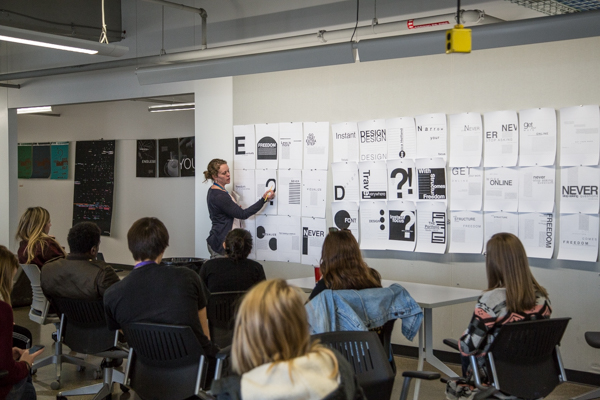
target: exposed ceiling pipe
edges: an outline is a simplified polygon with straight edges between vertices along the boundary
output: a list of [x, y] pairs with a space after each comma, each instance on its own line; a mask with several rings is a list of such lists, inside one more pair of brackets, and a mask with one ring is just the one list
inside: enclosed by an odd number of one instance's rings
[[207, 49], [207, 12], [202, 8], [196, 8], [188, 6], [182, 4], [178, 4], [163, 0], [142, 0], [144, 1], [154, 3], [173, 8], [179, 9], [185, 11], [191, 12], [200, 15], [202, 23], [201, 22], [202, 36], [202, 49]]

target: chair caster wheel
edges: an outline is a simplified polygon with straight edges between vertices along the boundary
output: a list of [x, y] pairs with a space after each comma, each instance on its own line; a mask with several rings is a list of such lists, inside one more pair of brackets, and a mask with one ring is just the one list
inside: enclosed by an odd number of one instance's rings
[[102, 372], [102, 370], [95, 370], [93, 374], [93, 378], [96, 379], [101, 379], [103, 375]]
[[58, 390], [60, 387], [61, 386], [60, 381], [53, 381], [50, 386], [52, 390]]
[[35, 368], [31, 370], [31, 375], [35, 375], [37, 372], [37, 368]]
[[120, 384], [120, 388], [123, 393], [127, 393], [131, 390], [129, 388], [122, 384]]
[[84, 366], [79, 365], [81, 366], [77, 366], [77, 371], [80, 372], [84, 372], [86, 369], [86, 367]]

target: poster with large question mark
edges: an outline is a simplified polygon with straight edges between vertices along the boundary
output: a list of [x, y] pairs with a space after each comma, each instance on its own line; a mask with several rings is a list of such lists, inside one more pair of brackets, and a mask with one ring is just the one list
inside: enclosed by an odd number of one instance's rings
[[[255, 174], [256, 196], [262, 196], [267, 190], [272, 189], [277, 192], [277, 169], [271, 170], [255, 170]], [[268, 201], [266, 206], [261, 212], [262, 214], [271, 215], [278, 215], [278, 198], [277, 193], [274, 199]]]
[[417, 202], [417, 243], [415, 251], [418, 252], [443, 254], [446, 250], [448, 240], [447, 231], [447, 214], [445, 202], [433, 201]]
[[385, 201], [364, 201], [360, 203], [360, 234], [361, 238], [360, 245], [360, 249], [371, 250], [384, 250], [388, 248], [389, 232], [389, 226], [387, 204]]
[[359, 163], [359, 171], [360, 199], [361, 201], [382, 200], [387, 200], [387, 190], [388, 186], [387, 179], [387, 166], [385, 161], [368, 161]]
[[482, 143], [483, 139], [482, 134], [482, 120], [480, 113], [467, 113], [449, 115], [450, 135], [449, 166], [457, 166], [480, 167], [482, 159]]
[[483, 168], [465, 167], [452, 167], [449, 169], [450, 175], [450, 210], [479, 211], [482, 209], [483, 197]]
[[359, 162], [359, 150], [358, 127], [356, 122], [344, 122], [336, 124], [331, 125], [333, 150], [333, 162]]
[[399, 118], [385, 119], [387, 135], [388, 147], [388, 160], [412, 158], [416, 158], [416, 131], [414, 118], [410, 117], [403, 117]]
[[355, 162], [338, 162], [338, 163], [331, 163], [333, 191], [333, 201], [336, 202], [340, 201], [349, 202], [357, 202], [360, 200], [359, 185], [359, 177], [358, 164]]
[[417, 158], [423, 158], [442, 157], [446, 162], [447, 152], [447, 132], [446, 115], [441, 112], [436, 114], [428, 114], [415, 117], [417, 145]]
[[256, 231], [254, 237], [254, 245], [256, 248], [256, 259], [268, 261], [278, 261], [278, 252], [277, 254], [278, 244], [277, 236], [278, 231], [279, 217], [275, 215], [264, 215], [262, 214], [255, 217], [256, 223]]
[[360, 241], [359, 228], [359, 208], [358, 203], [350, 201], [342, 201], [340, 202], [334, 202], [331, 204], [333, 223], [334, 221], [334, 226], [341, 230], [346, 229], [350, 230], [358, 242]]
[[387, 249], [391, 250], [414, 251], [416, 240], [416, 235], [417, 219], [416, 206], [413, 201], [401, 200], [391, 200], [387, 202], [389, 219], [389, 239]]
[[326, 211], [327, 183], [327, 170], [302, 170], [302, 216], [304, 217], [325, 218]]
[[458, 253], [481, 254], [482, 250], [484, 230], [483, 225], [483, 213], [480, 211], [450, 211], [450, 240], [449, 253]]
[[266, 124], [255, 124], [256, 138], [256, 169], [272, 169], [274, 170], [278, 168], [279, 150], [279, 123], [268, 123]]
[[446, 187], [446, 180], [445, 176], [446, 172], [444, 159], [440, 158], [431, 158], [427, 159], [417, 159], [415, 163], [416, 165], [418, 180], [418, 199], [427, 201], [432, 200], [446, 200], [447, 196]]
[[387, 160], [388, 182], [388, 198], [391, 200], [418, 200], [417, 182], [415, 163], [412, 159]]

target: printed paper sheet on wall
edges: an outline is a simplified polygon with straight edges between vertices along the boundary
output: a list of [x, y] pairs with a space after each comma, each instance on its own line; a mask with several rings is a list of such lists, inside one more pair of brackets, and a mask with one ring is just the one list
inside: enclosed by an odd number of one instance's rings
[[447, 217], [446, 206], [445, 202], [428, 201], [426, 202], [419, 202], [416, 204], [417, 208], [417, 243], [415, 251], [419, 252], [443, 254], [446, 250], [447, 244]]
[[304, 122], [304, 161], [305, 169], [310, 169], [327, 170], [329, 166], [329, 122]]
[[359, 162], [359, 144], [357, 123], [353, 122], [344, 122], [342, 123], [334, 124], [331, 126], [332, 134], [333, 154], [333, 158], [332, 162]]
[[529, 213], [519, 213], [519, 237], [525, 248], [528, 257], [551, 259], [554, 251], [555, 223], [555, 216], [551, 213], [542, 213], [533, 212]]
[[387, 166], [385, 161], [368, 161], [359, 163], [360, 201], [384, 200], [387, 200]]
[[357, 241], [360, 241], [359, 228], [359, 210], [358, 203], [347, 201], [341, 202], [332, 202], [331, 204], [333, 224], [338, 230], [347, 229], [351, 231]]
[[316, 266], [320, 264], [321, 252], [326, 233], [326, 220], [319, 218], [312, 218], [302, 217], [302, 251], [301, 260], [302, 264]]
[[303, 166], [303, 124], [300, 122], [279, 123], [279, 147], [280, 151], [279, 164], [279, 169], [286, 170], [290, 169], [297, 170], [301, 170]]
[[415, 162], [411, 159], [396, 159], [387, 161], [388, 181], [388, 196], [390, 200], [396, 199], [397, 200], [411, 200], [413, 201], [418, 199], [417, 180]]
[[557, 140], [556, 117], [556, 111], [551, 108], [533, 108], [535, 109], [521, 110], [519, 114], [520, 147], [519, 166], [547, 166], [554, 165], [556, 156]]
[[254, 125], [238, 125], [233, 127], [234, 141], [234, 163], [235, 169], [244, 169], [251, 170], [255, 169], [256, 157], [256, 152], [255, 129]]
[[357, 202], [360, 200], [359, 187], [360, 183], [359, 178], [358, 164], [355, 162], [339, 162], [331, 164], [333, 192], [333, 201], [346, 201]]
[[[267, 190], [272, 189], [277, 193], [278, 187], [277, 174], [277, 170], [255, 170], [256, 197], [263, 196]], [[268, 201], [266, 207], [262, 209], [262, 214], [269, 215], [278, 215], [278, 196], [276, 195], [273, 199]]]
[[414, 251], [417, 240], [416, 231], [417, 233], [417, 209], [413, 201], [403, 200], [391, 200], [387, 202], [388, 222], [388, 238], [387, 249], [391, 250], [410, 251]]
[[559, 249], [557, 258], [560, 259], [581, 261], [596, 262], [598, 255], [598, 244], [599, 214], [588, 214], [579, 213], [575, 214], [560, 214], [560, 238]]
[[327, 176], [327, 171], [319, 170], [302, 170], [302, 216], [304, 217], [325, 218], [326, 210]]
[[447, 132], [446, 115], [440, 113], [436, 114], [428, 114], [415, 117], [416, 128], [417, 148], [417, 158], [428, 158], [441, 157], [444, 161], [444, 165], [447, 158]]
[[479, 211], [482, 209], [483, 197], [483, 168], [463, 167], [452, 167], [450, 170], [450, 210]]
[[301, 195], [302, 191], [302, 170], [282, 170], [280, 169], [278, 173], [279, 178], [277, 195], [278, 199], [278, 215], [294, 216], [298, 217], [302, 215]]
[[256, 257], [258, 260], [273, 261], [278, 261], [278, 255], [277, 251], [278, 247], [278, 228], [279, 218], [275, 215], [266, 215], [262, 214], [260, 215], [256, 215], [255, 219], [256, 223], [256, 233], [254, 237], [256, 250]]
[[599, 146], [600, 140], [600, 110], [598, 105], [589, 105], [585, 106], [569, 107], [560, 109], [560, 144], [561, 148], [560, 155], [560, 166], [598, 165], [600, 152]]
[[387, 144], [387, 136], [385, 120], [383, 119], [374, 120], [362, 121], [358, 123], [359, 135], [360, 162], [377, 161], [386, 161], [388, 151]]
[[450, 115], [450, 145], [449, 166], [454, 167], [480, 167], [482, 159], [482, 122], [480, 113], [463, 113], [459, 114]]
[[415, 122], [414, 118], [410, 117], [403, 117], [399, 118], [394, 118], [385, 120], [388, 145], [388, 154], [387, 159], [389, 160], [411, 158], [416, 158], [417, 154], [417, 145]]
[[287, 216], [279, 215], [278, 217], [277, 249], [278, 261], [285, 262], [292, 262], [299, 263], [301, 260], [301, 218], [298, 216]]
[[516, 111], [509, 110], [505, 111], [498, 111], [485, 113], [483, 118], [484, 128], [484, 167], [509, 167], [517, 165], [518, 157], [519, 133], [518, 117]]
[[483, 213], [480, 211], [450, 211], [450, 240], [449, 253], [457, 253], [478, 254], [482, 253], [484, 232], [483, 221]]
[[275, 123], [269, 124], [255, 124], [256, 146], [256, 169], [272, 169], [274, 170], [278, 168], [279, 152], [279, 124]]

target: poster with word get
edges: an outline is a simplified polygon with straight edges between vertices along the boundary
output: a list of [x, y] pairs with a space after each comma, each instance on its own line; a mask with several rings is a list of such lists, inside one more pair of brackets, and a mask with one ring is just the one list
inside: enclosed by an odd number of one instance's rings
[[260, 215], [256, 215], [255, 219], [256, 223], [256, 233], [254, 236], [254, 245], [256, 248], [256, 260], [274, 261], [278, 261], [278, 255], [277, 251], [278, 247], [278, 231], [279, 217], [276, 215], [266, 215], [262, 214]]
[[600, 152], [599, 148], [600, 138], [600, 110], [598, 105], [569, 107], [560, 109], [560, 144], [561, 148], [560, 153], [560, 166], [598, 165]]
[[378, 119], [359, 122], [358, 121], [360, 161], [362, 162], [371, 161], [386, 161], [388, 151], [387, 142], [387, 135], [385, 121], [384, 119]]
[[599, 209], [599, 196], [598, 189], [600, 185], [600, 168], [596, 166], [585, 166], [581, 167], [561, 167], [560, 213], [598, 213]]
[[483, 213], [480, 211], [450, 211], [450, 240], [449, 253], [482, 254], [484, 232], [483, 223]]
[[325, 218], [326, 212], [327, 174], [327, 170], [302, 170], [302, 216], [304, 217]]
[[333, 162], [359, 162], [359, 150], [358, 127], [356, 122], [342, 122], [344, 123], [333, 124], [331, 127], [332, 133], [333, 155]]
[[279, 157], [279, 170], [286, 169], [301, 170], [303, 166], [303, 124], [300, 122], [279, 123], [279, 148], [280, 152]]
[[275, 123], [268, 124], [255, 124], [256, 146], [256, 169], [278, 169], [279, 152], [279, 148], [278, 144], [279, 140], [279, 124]]
[[519, 166], [547, 166], [554, 165], [556, 157], [557, 139], [557, 132], [556, 111], [552, 108], [533, 108], [535, 109], [521, 110], [519, 114], [520, 147]]
[[154, 178], [157, 174], [157, 139], [152, 139], [150, 140], [136, 140], [136, 177], [149, 177]]
[[391, 250], [410, 251], [414, 251], [416, 242], [417, 212], [415, 202], [404, 200], [391, 200], [387, 202], [388, 211], [388, 238], [387, 249]]
[[518, 208], [519, 173], [517, 168], [486, 168], [484, 178], [484, 211], [499, 211], [516, 212]]
[[417, 145], [417, 158], [424, 158], [441, 157], [445, 163], [447, 155], [447, 132], [446, 115], [441, 112], [436, 114], [428, 114], [415, 117]]
[[301, 198], [302, 192], [302, 170], [284, 170], [280, 169], [278, 172], [278, 189], [277, 193], [278, 201], [278, 215], [295, 216], [301, 216], [302, 214]]
[[234, 163], [235, 169], [246, 169], [251, 170], [255, 169], [256, 157], [256, 152], [255, 129], [254, 125], [237, 125], [233, 127], [234, 141]]
[[27, 179], [31, 178], [32, 170], [32, 154], [33, 150], [31, 144], [18, 144], [18, 179]]
[[187, 176], [195, 176], [195, 139], [194, 135], [189, 137], [185, 137], [179, 138], [179, 151], [180, 159], [179, 157], [180, 169], [180, 176], [184, 177]]
[[339, 162], [331, 164], [333, 193], [333, 201], [344, 201], [357, 202], [360, 200], [359, 187], [359, 177], [358, 164], [355, 162]]
[[358, 203], [351, 201], [343, 201], [341, 202], [331, 202], [332, 217], [334, 225], [338, 230], [346, 229], [350, 230], [358, 242], [360, 238], [359, 231], [359, 210]]
[[329, 122], [304, 122], [304, 164], [307, 169], [312, 169], [327, 170], [329, 165]]
[[387, 161], [388, 181], [388, 196], [390, 200], [396, 199], [409, 200], [416, 200], [418, 197], [417, 182], [415, 162], [411, 159], [396, 159]]
[[301, 263], [301, 230], [301, 218], [297, 216], [287, 216], [279, 215], [277, 225], [277, 259], [281, 262], [290, 262]]
[[51, 179], [68, 179], [68, 168], [69, 142], [63, 142], [59, 143], [51, 143]]
[[319, 218], [312, 218], [302, 217], [302, 244], [301, 263], [307, 265], [318, 266], [320, 263], [321, 253], [324, 239], [327, 233], [326, 220]]
[[518, 237], [519, 233], [519, 225], [518, 214], [513, 212], [502, 212], [486, 211], [484, 214], [484, 250], [485, 252], [485, 247], [489, 239], [496, 233], [505, 232], [511, 233]]
[[558, 259], [582, 261], [593, 262], [597, 262], [598, 249], [599, 214], [590, 214], [578, 213], [576, 214], [560, 214], [560, 239], [559, 244]]
[[263, 208], [262, 214], [271, 215], [278, 215], [278, 191], [277, 170], [273, 169], [274, 170], [255, 170], [255, 175], [256, 197], [262, 197], [267, 190], [272, 189], [276, 192], [275, 197], [267, 202], [266, 208]]
[[359, 214], [360, 220], [360, 248], [364, 250], [384, 250], [388, 248], [387, 243], [389, 239], [387, 204], [383, 201], [364, 201], [360, 203], [360, 210]]
[[359, 171], [360, 199], [361, 201], [382, 200], [387, 200], [387, 188], [388, 184], [387, 179], [387, 166], [385, 161], [368, 161], [366, 162], [359, 162]]
[[233, 176], [233, 190], [239, 197], [237, 201], [240, 206], [245, 209], [253, 205], [264, 192], [262, 190], [257, 196], [256, 191], [257, 187], [255, 183], [255, 170], [239, 170], [235, 169]]
[[50, 177], [51, 171], [51, 147], [49, 143], [47, 144], [39, 144], [33, 145], [32, 150], [32, 171], [31, 178], [41, 178], [46, 179]]
[[415, 164], [416, 164], [418, 183], [418, 200], [446, 200], [447, 196], [446, 187], [446, 172], [444, 159], [440, 158], [432, 158], [428, 159], [417, 159]]
[[483, 118], [484, 128], [484, 167], [509, 167], [517, 165], [518, 157], [519, 135], [519, 126], [518, 117], [516, 111], [508, 110], [485, 113]]
[[411, 158], [415, 158], [417, 154], [416, 151], [416, 131], [414, 118], [410, 117], [403, 117], [399, 118], [387, 119], [385, 121], [388, 144], [388, 154], [387, 159], [389, 160]]
[[552, 165], [548, 167], [523, 167], [519, 169], [519, 204], [518, 208], [519, 212], [527, 212], [552, 213], [554, 209], [555, 181], [555, 169]]
[[478, 211], [482, 210], [483, 196], [483, 168], [465, 167], [452, 167], [449, 169], [450, 175], [450, 210], [474, 211]]
[[446, 250], [447, 244], [447, 217], [446, 206], [445, 202], [428, 201], [426, 202], [418, 202], [416, 206], [417, 208], [417, 243], [415, 251], [419, 252], [443, 254]]
[[450, 115], [449, 119], [450, 123], [450, 145], [449, 166], [454, 167], [480, 167], [482, 158], [482, 121], [480, 113], [464, 113]]
[[519, 237], [525, 248], [528, 257], [548, 259], [552, 258], [554, 248], [555, 228], [556, 226], [554, 213], [542, 213], [533, 212], [529, 213], [519, 213]]

